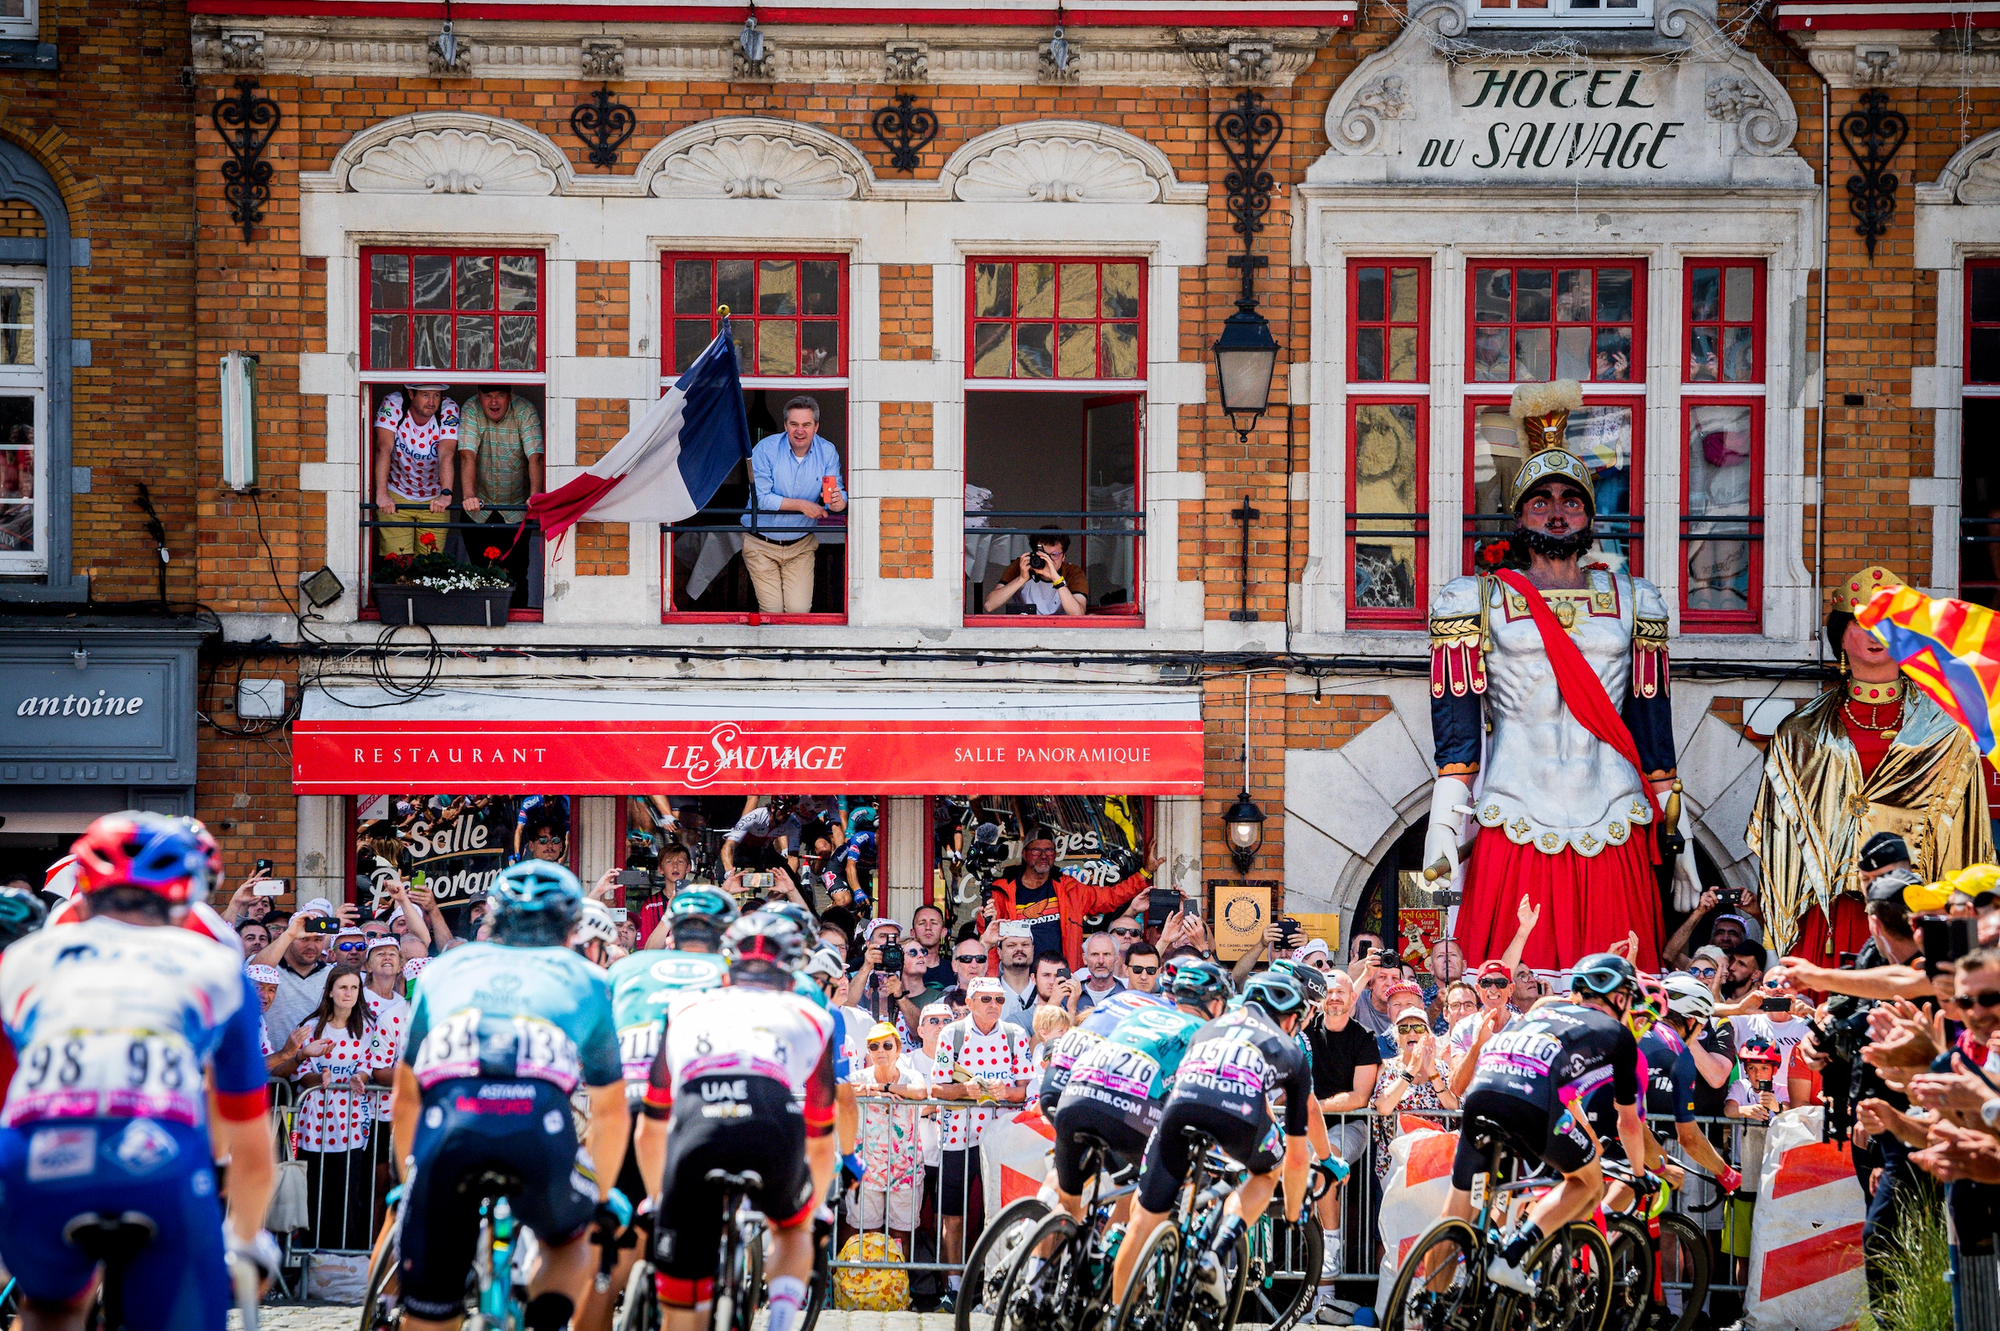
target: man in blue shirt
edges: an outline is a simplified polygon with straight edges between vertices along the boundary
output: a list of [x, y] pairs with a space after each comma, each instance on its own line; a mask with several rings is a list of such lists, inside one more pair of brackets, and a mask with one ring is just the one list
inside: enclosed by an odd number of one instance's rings
[[760, 439], [751, 454], [756, 513], [743, 515], [744, 526], [755, 528], [744, 535], [743, 559], [756, 591], [760, 612], [767, 614], [806, 614], [812, 610], [815, 557], [819, 542], [813, 526], [829, 512], [844, 513], [849, 503], [841, 481], [841, 462], [835, 447], [817, 434], [820, 406], [811, 396], [797, 396], [787, 402], [783, 414], [785, 433]]

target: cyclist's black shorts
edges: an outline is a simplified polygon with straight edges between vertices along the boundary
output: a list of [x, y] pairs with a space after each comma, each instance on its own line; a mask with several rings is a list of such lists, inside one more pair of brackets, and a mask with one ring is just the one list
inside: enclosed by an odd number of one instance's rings
[[763, 1214], [774, 1228], [787, 1229], [810, 1222], [817, 1205], [805, 1154], [806, 1132], [802, 1113], [785, 1084], [767, 1077], [730, 1075], [692, 1079], [676, 1092], [669, 1133], [665, 1171], [657, 1210], [654, 1260], [658, 1269], [657, 1291], [670, 1306], [691, 1307], [709, 1297], [720, 1253], [722, 1191], [705, 1177], [712, 1170], [758, 1173], [764, 1186], [748, 1193], [749, 1206]]
[[460, 1316], [477, 1240], [480, 1176], [489, 1172], [516, 1181], [506, 1192], [513, 1215], [547, 1245], [565, 1244], [587, 1229], [598, 1203], [598, 1183], [576, 1137], [569, 1099], [552, 1083], [530, 1080], [501, 1082], [474, 1078], [445, 1081], [426, 1092], [413, 1147], [414, 1167], [406, 1179], [399, 1219], [398, 1249], [403, 1307], [429, 1320], [449, 1320]]
[[1566, 1109], [1552, 1117], [1548, 1111], [1508, 1093], [1489, 1087], [1474, 1087], [1464, 1099], [1462, 1124], [1453, 1161], [1452, 1187], [1469, 1192], [1476, 1178], [1487, 1169], [1486, 1154], [1476, 1143], [1475, 1119], [1483, 1119], [1497, 1132], [1505, 1145], [1529, 1165], [1542, 1161], [1562, 1174], [1574, 1173], [1598, 1157], [1596, 1147], [1580, 1120]]
[[1055, 1135], [1053, 1155], [1059, 1190], [1067, 1194], [1080, 1196], [1090, 1180], [1090, 1153], [1078, 1139], [1078, 1133], [1087, 1133], [1103, 1141], [1109, 1149], [1110, 1158], [1102, 1163], [1105, 1169], [1125, 1168], [1138, 1161], [1146, 1151], [1148, 1135], [1128, 1122], [1124, 1116], [1109, 1106], [1087, 1100], [1073, 1100], [1059, 1110], [1052, 1123]]
[[1164, 1213], [1173, 1209], [1174, 1201], [1190, 1170], [1190, 1148], [1183, 1131], [1193, 1127], [1209, 1135], [1226, 1155], [1257, 1175], [1277, 1169], [1285, 1146], [1281, 1129], [1269, 1116], [1250, 1117], [1194, 1099], [1170, 1098], [1147, 1148], [1139, 1191], [1139, 1205], [1149, 1212]]
[[630, 1106], [631, 1125], [624, 1157], [621, 1165], [616, 1186], [621, 1193], [635, 1205], [642, 1199], [651, 1195], [654, 1189], [645, 1181], [639, 1165], [636, 1150], [637, 1129], [640, 1116], [639, 1107], [635, 1103]]

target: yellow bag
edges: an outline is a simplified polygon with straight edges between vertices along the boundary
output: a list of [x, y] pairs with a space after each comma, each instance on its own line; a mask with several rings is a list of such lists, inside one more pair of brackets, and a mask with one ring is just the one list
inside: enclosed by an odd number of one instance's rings
[[[839, 1268], [834, 1273], [834, 1306], [840, 1310], [851, 1311], [896, 1312], [908, 1310], [911, 1304], [907, 1272], [900, 1270]], [[900, 1245], [893, 1237], [881, 1232], [865, 1232], [852, 1235], [839, 1249], [838, 1261], [900, 1262], [906, 1260]]]

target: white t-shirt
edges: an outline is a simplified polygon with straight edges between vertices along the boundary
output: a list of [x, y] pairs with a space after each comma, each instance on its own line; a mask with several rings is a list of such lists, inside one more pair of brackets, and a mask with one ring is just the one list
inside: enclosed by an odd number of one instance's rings
[[[904, 1072], [904, 1080], [918, 1086], [930, 1087], [934, 1063], [931, 1057], [919, 1047], [905, 1052], [898, 1061]], [[923, 1159], [926, 1166], [937, 1166], [940, 1158], [939, 1128], [936, 1115], [927, 1111], [919, 1120], [918, 1133], [923, 1150]]]
[[1754, 1013], [1730, 1018], [1739, 1050], [1750, 1039], [1762, 1040], [1776, 1047], [1782, 1060], [1773, 1082], [1773, 1089], [1781, 1105], [1789, 1106], [1789, 1082], [1793, 1052], [1799, 1043], [1809, 1032], [1809, 1022], [1794, 1015], [1774, 1020], [1774, 1014]]

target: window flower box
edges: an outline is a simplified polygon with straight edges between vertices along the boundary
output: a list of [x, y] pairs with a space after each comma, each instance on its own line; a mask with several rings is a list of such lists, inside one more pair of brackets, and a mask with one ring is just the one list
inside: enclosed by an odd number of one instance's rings
[[382, 621], [389, 624], [455, 625], [499, 627], [507, 623], [512, 591], [511, 587], [462, 589], [441, 591], [419, 585], [377, 584], [373, 589], [374, 600]]

